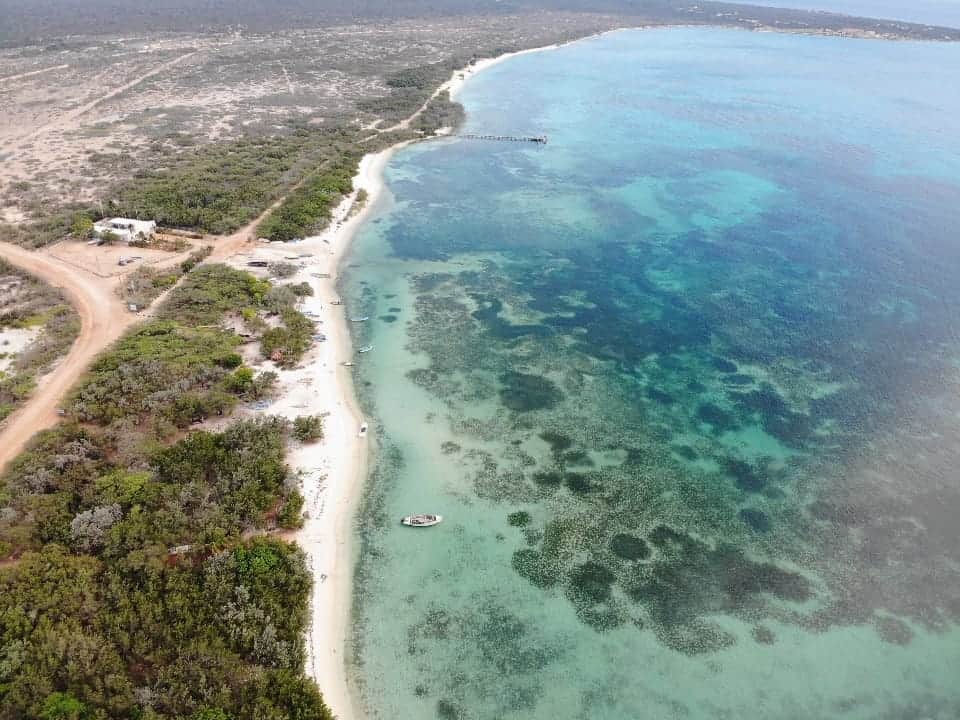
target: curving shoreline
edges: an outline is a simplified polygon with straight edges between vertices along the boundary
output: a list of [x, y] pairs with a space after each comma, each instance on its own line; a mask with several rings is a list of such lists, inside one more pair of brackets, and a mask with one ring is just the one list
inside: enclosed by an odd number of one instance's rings
[[[284, 393], [266, 412], [293, 417], [308, 411], [294, 409], [298, 393], [285, 390], [288, 386], [302, 388], [320, 401], [312, 401], [310, 412], [327, 411], [324, 438], [319, 444], [293, 447], [287, 456], [292, 467], [302, 474], [307, 520], [293, 538], [305, 552], [314, 578], [305, 672], [316, 681], [328, 706], [340, 720], [360, 720], [364, 717], [347, 672], [347, 643], [350, 630], [355, 557], [354, 518], [362, 497], [370, 455], [368, 444], [376, 439], [359, 438], [358, 431], [364, 417], [354, 390], [352, 372], [341, 364], [355, 358], [344, 305], [322, 314], [327, 341], [313, 350], [302, 368], [283, 374]], [[303, 304], [306, 311], [320, 313], [332, 299], [339, 297], [337, 288], [343, 262], [358, 231], [388, 195], [384, 172], [393, 155], [404, 147], [430, 138], [403, 141], [381, 151], [363, 156], [354, 180], [354, 190], [336, 209], [328, 229], [320, 235], [295, 244], [257, 252], [257, 256], [282, 255], [294, 247], [301, 252], [320, 252], [289, 281], [310, 283], [316, 293]], [[468, 80], [487, 69], [516, 56], [559, 48], [570, 42], [513, 52], [482, 60], [457, 71], [434, 92], [434, 97], [446, 89], [454, 101]], [[360, 189], [367, 191], [366, 204], [357, 214], [347, 217]], [[595, 38], [602, 33], [569, 42]], [[312, 274], [329, 275], [318, 279]]]
[[[315, 581], [310, 603], [311, 622], [306, 641], [306, 673], [317, 681], [330, 708], [342, 720], [354, 717], [344, 659], [350, 616], [353, 561], [353, 518], [367, 468], [368, 440], [358, 436], [363, 417], [356, 399], [350, 368], [342, 364], [355, 358], [344, 307], [331, 304], [339, 297], [337, 287], [339, 271], [354, 235], [376, 205], [384, 190], [383, 169], [400, 144], [383, 151], [362, 157], [352, 191], [335, 210], [329, 227], [321, 234], [299, 242], [249, 247], [229, 260], [235, 267], [244, 267], [251, 257], [272, 262], [288, 261], [293, 254], [301, 255], [297, 272], [286, 280], [310, 284], [314, 296], [305, 298], [301, 309], [317, 322], [317, 331], [326, 335], [326, 341], [316, 343], [300, 367], [280, 373], [279, 392], [273, 401], [256, 411], [293, 418], [299, 415], [324, 414], [324, 438], [311, 444], [292, 443], [286, 459], [303, 484], [305, 525], [288, 536], [302, 548]], [[350, 217], [350, 211], [361, 188], [369, 194], [365, 206]], [[264, 369], [272, 369], [272, 363], [263, 362]]]
[[[313, 255], [289, 281], [310, 283], [315, 295], [305, 301], [303, 309], [322, 318], [319, 329], [328, 339], [312, 350], [302, 368], [282, 373], [281, 396], [263, 411], [293, 417], [299, 414], [326, 412], [324, 439], [317, 444], [293, 447], [287, 455], [291, 466], [301, 474], [307, 517], [304, 526], [292, 536], [304, 551], [314, 578], [305, 672], [316, 680], [328, 706], [340, 720], [361, 718], [346, 670], [346, 647], [350, 628], [355, 554], [353, 522], [362, 494], [369, 458], [368, 440], [357, 435], [364, 418], [354, 391], [352, 372], [341, 364], [355, 358], [344, 306], [329, 307], [330, 301], [339, 297], [337, 287], [343, 261], [357, 232], [387, 195], [384, 170], [396, 151], [421, 140], [407, 140], [363, 157], [354, 180], [354, 190], [335, 210], [329, 228], [320, 235], [286, 246], [265, 246], [254, 251], [257, 256], [278, 260], [294, 251]], [[514, 52], [479, 61], [455, 72], [434, 94], [447, 90], [453, 100], [468, 80], [486, 69], [515, 56], [563, 47], [566, 43]], [[357, 213], [347, 217], [360, 189], [367, 191], [366, 205]], [[570, 42], [597, 37], [593, 35]]]
[[[314, 445], [292, 448], [288, 456], [291, 466], [302, 473], [307, 521], [294, 537], [306, 554], [315, 580], [311, 600], [311, 623], [307, 643], [306, 673], [315, 679], [329, 707], [340, 720], [361, 719], [347, 674], [346, 651], [351, 618], [354, 563], [353, 520], [362, 495], [369, 459], [368, 440], [357, 436], [363, 417], [354, 390], [352, 373], [341, 364], [353, 358], [352, 340], [342, 305], [322, 314], [325, 322], [320, 328], [329, 339], [313, 351], [302, 369], [284, 373], [284, 385], [302, 387], [307, 394], [315, 393], [310, 412], [327, 411], [324, 440]], [[301, 252], [319, 252], [290, 281], [309, 281], [316, 294], [304, 303], [304, 310], [319, 312], [338, 295], [337, 286], [343, 261], [357, 232], [387, 195], [384, 170], [396, 151], [421, 140], [407, 140], [363, 157], [354, 180], [354, 192], [336, 209], [328, 229], [320, 235], [281, 249], [270, 246], [257, 255], [288, 254], [293, 246]], [[513, 52], [482, 60], [452, 73], [451, 78], [438, 88], [434, 96], [447, 89], [454, 101], [468, 80], [479, 73], [513, 57], [563, 47], [570, 42]], [[291, 417], [308, 412], [295, 410], [297, 393], [287, 391], [266, 411]], [[347, 216], [360, 189], [368, 193], [364, 207], [352, 217]], [[577, 42], [605, 34], [601, 33], [570, 41]], [[319, 279], [312, 274], [330, 275]]]

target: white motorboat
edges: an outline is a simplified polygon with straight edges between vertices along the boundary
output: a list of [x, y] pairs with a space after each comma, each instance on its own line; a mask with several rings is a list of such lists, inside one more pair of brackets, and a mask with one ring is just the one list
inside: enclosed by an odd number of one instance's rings
[[442, 516], [433, 514], [417, 514], [402, 518], [401, 524], [412, 527], [428, 527], [436, 525], [442, 522]]

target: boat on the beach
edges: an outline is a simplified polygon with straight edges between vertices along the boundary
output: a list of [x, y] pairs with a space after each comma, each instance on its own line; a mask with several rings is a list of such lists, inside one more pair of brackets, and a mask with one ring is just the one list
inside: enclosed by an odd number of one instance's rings
[[368, 429], [368, 424], [365, 422], [361, 424], [358, 435], [360, 438], [364, 438], [366, 436]]
[[428, 527], [436, 525], [442, 522], [442, 516], [433, 514], [417, 514], [402, 518], [401, 522], [404, 525], [412, 527]]
[[356, 323], [365, 322], [369, 320], [369, 316], [360, 316], [358, 317], [352, 317], [351, 316], [350, 321]]
[[369, 352], [373, 349], [373, 345], [368, 345], [358, 349], [357, 353], [365, 353]]

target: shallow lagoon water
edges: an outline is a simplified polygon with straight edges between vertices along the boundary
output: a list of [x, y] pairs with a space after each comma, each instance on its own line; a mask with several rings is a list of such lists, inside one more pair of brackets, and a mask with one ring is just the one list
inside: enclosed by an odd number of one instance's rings
[[[960, 47], [749, 33], [711, 28], [623, 32], [502, 63], [471, 80], [463, 94], [470, 132], [550, 135], [548, 146], [449, 139], [421, 144], [398, 153], [387, 171], [392, 195], [356, 240], [344, 288], [353, 312], [376, 319], [353, 329], [374, 348], [358, 366], [358, 388], [374, 423], [378, 454], [362, 510], [352, 661], [358, 700], [371, 717], [447, 718], [953, 718], [959, 714], [960, 541], [958, 534], [960, 443], [960, 87]], [[441, 512], [448, 520], [430, 531], [401, 528], [398, 518], [413, 512]]]

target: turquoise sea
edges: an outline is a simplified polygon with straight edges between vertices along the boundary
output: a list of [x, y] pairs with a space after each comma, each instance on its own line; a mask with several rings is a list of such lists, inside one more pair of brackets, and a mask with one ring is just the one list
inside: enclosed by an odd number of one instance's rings
[[[370, 718], [509, 719], [960, 718], [960, 82], [960, 46], [677, 28], [617, 33], [502, 63], [472, 79], [463, 93], [470, 133], [548, 134], [547, 146], [447, 138], [406, 148], [388, 165], [389, 199], [357, 237], [344, 281], [351, 314], [371, 315], [354, 339], [375, 349], [358, 357], [357, 383], [378, 447], [357, 529], [360, 548], [350, 660], [358, 701]], [[446, 522], [428, 531], [402, 528], [401, 515], [439, 511]]]

